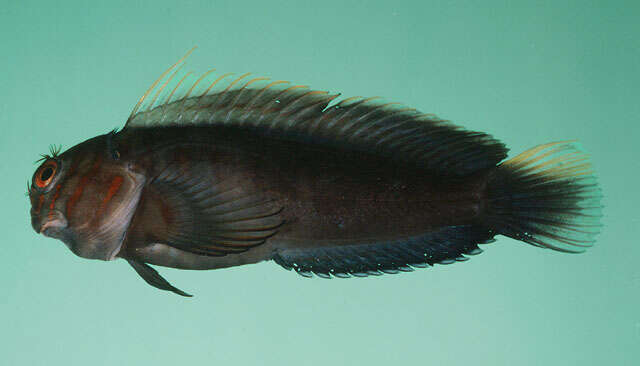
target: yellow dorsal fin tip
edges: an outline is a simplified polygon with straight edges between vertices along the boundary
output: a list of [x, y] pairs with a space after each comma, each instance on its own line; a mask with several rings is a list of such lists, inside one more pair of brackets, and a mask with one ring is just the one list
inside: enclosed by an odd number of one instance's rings
[[130, 115], [129, 120], [136, 114], [139, 108], [148, 95], [165, 76], [174, 68], [179, 64], [183, 62], [198, 46], [194, 46], [193, 48], [188, 51], [185, 55], [170, 67], [162, 73], [160, 77], [154, 81], [154, 82], [139, 100]]

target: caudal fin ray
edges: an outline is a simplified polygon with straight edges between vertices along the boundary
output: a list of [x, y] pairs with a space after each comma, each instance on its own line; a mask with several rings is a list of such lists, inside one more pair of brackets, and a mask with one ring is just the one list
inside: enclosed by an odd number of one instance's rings
[[586, 248], [592, 246], [601, 227], [602, 208], [601, 201], [602, 195], [588, 157], [573, 141], [552, 143], [535, 147], [501, 164], [490, 181], [488, 189], [487, 223], [499, 233], [534, 245], [564, 252], [582, 252]]

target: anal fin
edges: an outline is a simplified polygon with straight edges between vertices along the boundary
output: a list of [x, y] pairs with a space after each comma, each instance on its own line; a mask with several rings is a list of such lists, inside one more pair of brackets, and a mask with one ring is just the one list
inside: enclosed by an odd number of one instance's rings
[[474, 255], [481, 252], [477, 245], [488, 241], [496, 234], [482, 227], [467, 225], [446, 227], [439, 230], [414, 237], [387, 241], [332, 246], [328, 245], [321, 245], [311, 248], [290, 248], [282, 250], [274, 254], [273, 260], [288, 271], [292, 269], [304, 277], [310, 277], [314, 274], [319, 277], [324, 278], [336, 277], [341, 278], [352, 277], [365, 277], [371, 275], [389, 274], [413, 271], [413, 268], [424, 268], [436, 264], [449, 264], [466, 260], [465, 254]]

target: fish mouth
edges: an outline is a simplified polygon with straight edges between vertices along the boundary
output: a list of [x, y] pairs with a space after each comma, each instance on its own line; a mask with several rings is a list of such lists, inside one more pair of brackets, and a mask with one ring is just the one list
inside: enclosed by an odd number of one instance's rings
[[60, 211], [56, 210], [52, 210], [45, 216], [43, 220], [36, 217], [32, 217], [32, 225], [34, 229], [37, 233], [41, 234], [47, 237], [58, 238], [63, 230], [68, 226], [68, 221]]

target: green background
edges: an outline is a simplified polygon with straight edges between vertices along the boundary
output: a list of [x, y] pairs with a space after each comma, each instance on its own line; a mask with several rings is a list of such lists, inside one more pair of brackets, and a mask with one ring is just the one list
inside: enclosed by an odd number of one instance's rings
[[[95, 2], [5, 1], [0, 8], [0, 152], [1, 238], [0, 277], [0, 365], [406, 365], [640, 365], [640, 260], [638, 198], [640, 87], [640, 15], [636, 1], [550, 1], [432, 2], [316, 1], [312, 2], [244, 1]], [[197, 295], [188, 300], [147, 286], [124, 261], [102, 262], [78, 259], [60, 242], [36, 235], [30, 227], [25, 182], [35, 170], [34, 161], [54, 143], [65, 148], [122, 125], [138, 98], [156, 77], [194, 45], [200, 46], [188, 64], [200, 73], [212, 65], [223, 71], [246, 72], [290, 80], [347, 95], [381, 95], [493, 135], [509, 144], [514, 154], [539, 143], [576, 138], [591, 152], [605, 194], [604, 229], [596, 246], [583, 255], [566, 255], [534, 248], [503, 237], [466, 263], [380, 278], [341, 280], [305, 279], [270, 263], [206, 272], [159, 269], [175, 285]]]

